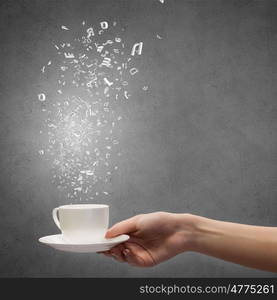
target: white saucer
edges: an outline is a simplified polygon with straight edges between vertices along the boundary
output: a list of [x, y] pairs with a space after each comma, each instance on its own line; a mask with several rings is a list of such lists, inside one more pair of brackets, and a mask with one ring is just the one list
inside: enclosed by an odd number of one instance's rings
[[100, 241], [89, 243], [83, 244], [79, 244], [69, 243], [63, 240], [62, 234], [58, 234], [54, 235], [51, 235], [40, 238], [39, 241], [40, 242], [54, 248], [58, 250], [71, 252], [88, 253], [104, 251], [108, 250], [117, 245], [128, 240], [130, 236], [124, 234], [110, 239], [104, 239]]

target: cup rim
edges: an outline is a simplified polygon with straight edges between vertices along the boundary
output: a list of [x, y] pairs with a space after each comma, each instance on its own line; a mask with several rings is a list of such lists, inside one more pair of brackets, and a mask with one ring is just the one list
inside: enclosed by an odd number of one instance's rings
[[109, 206], [105, 204], [68, 204], [70, 205], [65, 205], [59, 206], [59, 209], [69, 209], [67, 210], [74, 209], [84, 210], [87, 209], [96, 209], [109, 208]]

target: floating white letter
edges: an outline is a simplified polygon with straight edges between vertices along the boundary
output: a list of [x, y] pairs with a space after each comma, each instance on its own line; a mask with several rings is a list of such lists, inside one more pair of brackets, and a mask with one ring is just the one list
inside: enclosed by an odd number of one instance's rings
[[143, 42], [138, 42], [140, 43], [135, 43], [132, 48], [131, 55], [134, 56], [136, 52], [138, 55], [141, 55], [142, 52]]

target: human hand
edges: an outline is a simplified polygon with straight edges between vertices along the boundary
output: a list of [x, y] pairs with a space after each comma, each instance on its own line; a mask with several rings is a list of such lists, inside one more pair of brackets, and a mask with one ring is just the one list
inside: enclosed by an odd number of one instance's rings
[[103, 252], [106, 256], [111, 256], [122, 262], [126, 262], [132, 265], [142, 267], [149, 267], [160, 263], [184, 251], [193, 251], [197, 252], [250, 267], [273, 272], [277, 272], [277, 227], [270, 227], [249, 225], [229, 222], [219, 221], [189, 214], [178, 214], [162, 212], [156, 212], [136, 216], [118, 223], [111, 227], [106, 234], [106, 238], [111, 238], [121, 234], [127, 234], [131, 237], [127, 242], [117, 245], [109, 251]]
[[140, 267], [149, 267], [160, 263], [182, 252], [190, 250], [191, 230], [191, 220], [194, 216], [187, 214], [178, 214], [163, 212], [157, 212], [153, 213], [138, 215], [118, 223], [111, 227], [106, 234], [106, 238], [111, 238], [123, 234], [128, 234], [131, 238], [126, 242], [118, 245], [108, 251], [101, 252], [107, 256], [110, 256], [122, 262], [126, 262], [132, 265]]

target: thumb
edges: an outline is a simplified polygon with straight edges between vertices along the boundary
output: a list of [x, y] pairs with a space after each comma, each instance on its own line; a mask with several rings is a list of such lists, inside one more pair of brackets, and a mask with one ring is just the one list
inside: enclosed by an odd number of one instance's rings
[[137, 216], [130, 218], [120, 222], [112, 226], [106, 233], [106, 238], [111, 238], [122, 234], [126, 234], [131, 233], [137, 230], [136, 226], [137, 220]]

